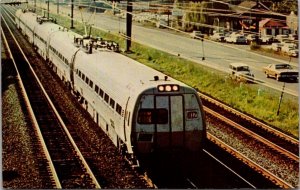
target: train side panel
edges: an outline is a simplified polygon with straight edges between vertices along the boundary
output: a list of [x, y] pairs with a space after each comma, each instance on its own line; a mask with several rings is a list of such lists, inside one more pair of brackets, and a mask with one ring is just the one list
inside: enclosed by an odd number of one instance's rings
[[67, 83], [70, 84], [71, 82], [71, 69], [70, 67], [72, 63], [75, 56], [75, 54], [79, 49], [72, 43], [74, 35], [74, 34], [60, 29], [58, 30], [49, 32], [47, 40], [49, 45], [48, 46], [46, 52], [48, 60], [49, 63], [52, 68], [57, 74], [62, 81]]
[[22, 10], [18, 10], [16, 13], [16, 14], [18, 17], [16, 18], [19, 18], [18, 22], [16, 22], [18, 27], [21, 31], [23, 35], [25, 35], [30, 43], [34, 43], [34, 34], [33, 36], [34, 28], [39, 24], [36, 22], [36, 18], [34, 13], [30, 12], [23, 12]]
[[130, 100], [126, 101], [126, 94], [119, 94], [120, 91], [114, 90], [118, 84], [113, 82], [106, 76], [101, 71], [101, 66], [92, 63], [93, 60], [101, 59], [101, 57], [97, 57], [97, 55], [92, 55], [81, 52], [79, 52], [75, 59], [74, 90], [80, 94], [82, 106], [86, 109], [93, 119], [103, 130], [110, 138], [115, 145], [120, 148], [121, 144], [124, 144], [129, 147], [129, 151], [131, 154], [130, 132], [131, 128], [124, 126], [130, 123], [125, 122], [126, 116], [126, 104]]

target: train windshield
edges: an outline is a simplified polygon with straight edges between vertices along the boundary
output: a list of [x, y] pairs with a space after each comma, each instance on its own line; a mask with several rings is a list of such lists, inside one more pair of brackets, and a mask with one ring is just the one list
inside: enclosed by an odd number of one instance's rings
[[168, 122], [168, 110], [166, 109], [140, 109], [138, 113], [138, 117], [137, 122], [140, 124], [167, 124]]

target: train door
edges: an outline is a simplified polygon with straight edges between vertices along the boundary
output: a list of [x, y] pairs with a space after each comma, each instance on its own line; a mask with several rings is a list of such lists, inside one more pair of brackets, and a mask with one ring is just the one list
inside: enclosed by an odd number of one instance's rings
[[183, 96], [155, 96], [156, 123], [155, 132], [156, 130], [155, 139], [155, 146], [158, 148], [178, 148], [184, 146], [184, 127], [183, 104]]

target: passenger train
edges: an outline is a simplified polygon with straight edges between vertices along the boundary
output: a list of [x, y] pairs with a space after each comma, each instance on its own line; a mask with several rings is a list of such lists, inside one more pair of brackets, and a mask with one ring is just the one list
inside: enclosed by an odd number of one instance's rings
[[137, 154], [147, 154], [157, 151], [184, 150], [190, 152], [200, 151], [206, 136], [206, 126], [204, 113], [201, 101], [194, 89], [180, 82], [125, 56], [118, 52], [118, 44], [98, 39], [88, 39], [52, 22], [47, 19], [27, 10], [17, 10], [15, 19], [17, 27], [28, 39], [59, 77], [72, 91], [82, 105], [95, 121], [109, 137], [117, 148], [129, 158], [135, 158]]

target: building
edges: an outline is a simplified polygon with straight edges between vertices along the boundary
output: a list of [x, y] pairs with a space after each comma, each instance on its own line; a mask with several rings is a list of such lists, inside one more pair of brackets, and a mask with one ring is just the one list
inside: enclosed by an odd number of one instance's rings
[[277, 20], [269, 18], [265, 19], [264, 19], [259, 22], [259, 29], [260, 33], [262, 36], [267, 35], [273, 35], [273, 36], [285, 34], [290, 34], [290, 29], [287, 25], [285, 20]]

